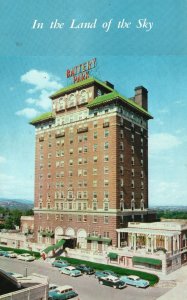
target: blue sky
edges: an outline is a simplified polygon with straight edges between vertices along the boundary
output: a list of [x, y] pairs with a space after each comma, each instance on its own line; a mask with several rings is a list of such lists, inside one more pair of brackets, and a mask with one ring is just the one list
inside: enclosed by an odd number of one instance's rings
[[[184, 37], [184, 27], [186, 20], [184, 16], [186, 1], [165, 0], [160, 6], [161, 0], [152, 0], [152, 6], [148, 5], [148, 0], [138, 1], [134, 0], [122, 1], [115, 1], [105, 0], [98, 2], [93, 0], [89, 1], [52, 1], [39, 1], [35, 3], [18, 0], [14, 6], [12, 0], [6, 1], [0, 0], [0, 8], [3, 13], [0, 23], [1, 38], [0, 57], [0, 68], [1, 108], [0, 131], [1, 140], [0, 155], [0, 197], [28, 199], [33, 200], [34, 190], [34, 129], [28, 122], [37, 114], [50, 110], [50, 102], [48, 96], [60, 87], [68, 84], [65, 74], [66, 69], [96, 56], [98, 63], [94, 74], [97, 78], [114, 83], [116, 89], [127, 97], [133, 96], [135, 86], [144, 85], [149, 91], [149, 110], [155, 118], [149, 122], [149, 200], [151, 205], [186, 205], [187, 189], [186, 183], [187, 173], [187, 124], [186, 119], [187, 103], [186, 99], [187, 91], [187, 46]], [[42, 31], [33, 32], [30, 28], [33, 19], [43, 20], [44, 23], [56, 18], [67, 20], [78, 18], [82, 20], [97, 18], [100, 25], [104, 20], [112, 18], [114, 23], [121, 18], [129, 19], [133, 22], [142, 17], [154, 21], [153, 29], [149, 32], [138, 31], [133, 28], [130, 32], [118, 31], [115, 26], [107, 33], [102, 31], [99, 26], [95, 31], [77, 31], [73, 32], [66, 28], [62, 31], [50, 32], [47, 28]], [[44, 74], [46, 79], [42, 79]]]

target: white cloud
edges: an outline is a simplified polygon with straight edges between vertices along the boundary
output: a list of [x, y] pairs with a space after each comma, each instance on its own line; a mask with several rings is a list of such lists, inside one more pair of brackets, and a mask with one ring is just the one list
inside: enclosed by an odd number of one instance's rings
[[149, 148], [150, 154], [158, 153], [159, 152], [172, 149], [180, 145], [182, 142], [178, 137], [169, 133], [158, 133], [150, 135], [149, 140]]
[[5, 163], [6, 162], [6, 158], [2, 156], [0, 156], [0, 163]]
[[182, 183], [174, 181], [167, 181], [151, 180], [150, 183], [150, 197], [149, 197], [151, 205], [178, 205], [186, 205], [185, 198], [186, 200], [187, 191], [187, 187]]
[[24, 108], [24, 109], [17, 111], [15, 114], [19, 116], [23, 116], [27, 118], [33, 118], [37, 116], [40, 112], [33, 108]]
[[60, 79], [52, 74], [45, 71], [35, 70], [37, 69], [33, 69], [29, 71], [21, 76], [21, 82], [22, 82], [33, 85], [35, 87], [27, 91], [30, 93], [36, 92], [36, 91], [45, 89], [48, 90], [53, 90], [61, 88]]
[[50, 95], [52, 94], [45, 90], [42, 90], [40, 94], [37, 98], [33, 98], [31, 97], [25, 100], [26, 103], [30, 105], [34, 105], [43, 109], [46, 110], [51, 108], [51, 100], [49, 98]]
[[33, 198], [34, 180], [32, 179], [29, 180], [24, 177], [24, 178], [19, 177], [5, 174], [6, 173], [0, 173], [0, 193], [1, 197], [9, 198], [13, 198], [13, 199], [17, 198], [24, 199], [31, 199]]

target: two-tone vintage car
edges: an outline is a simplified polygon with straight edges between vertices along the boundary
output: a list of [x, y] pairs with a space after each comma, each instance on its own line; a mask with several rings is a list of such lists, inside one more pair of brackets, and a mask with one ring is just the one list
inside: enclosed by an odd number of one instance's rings
[[150, 283], [149, 282], [149, 281], [142, 279], [138, 276], [134, 275], [130, 275], [128, 276], [122, 276], [121, 275], [120, 280], [129, 285], [130, 285], [134, 286], [138, 288], [139, 287], [144, 288], [148, 287]]
[[81, 276], [82, 274], [82, 272], [74, 267], [72, 266], [65, 266], [67, 267], [63, 267], [59, 269], [60, 273], [68, 275], [74, 277]]
[[98, 279], [100, 284], [110, 286], [116, 289], [116, 288], [121, 289], [125, 287], [127, 285], [117, 277], [116, 276], [108, 275], [110, 276], [102, 277], [101, 277]]

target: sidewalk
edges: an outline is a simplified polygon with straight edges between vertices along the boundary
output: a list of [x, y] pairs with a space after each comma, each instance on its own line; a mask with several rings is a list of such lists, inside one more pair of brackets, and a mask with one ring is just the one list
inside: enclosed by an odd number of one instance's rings
[[187, 299], [187, 265], [186, 265], [166, 276], [161, 276], [160, 278], [161, 282], [167, 282], [174, 281], [176, 282], [176, 286], [170, 290], [165, 294], [158, 298], [156, 299], [159, 300], [182, 300]]

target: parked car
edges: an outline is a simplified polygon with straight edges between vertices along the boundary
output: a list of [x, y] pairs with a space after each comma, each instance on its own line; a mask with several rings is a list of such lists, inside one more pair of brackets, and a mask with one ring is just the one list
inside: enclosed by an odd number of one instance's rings
[[96, 271], [95, 274], [96, 279], [97, 278], [111, 276], [109, 275], [116, 277], [117, 277], [119, 276], [112, 271], [108, 270], [104, 270], [102, 271]]
[[2, 250], [0, 248], [0, 256], [5, 256], [5, 255], [7, 252], [8, 251]]
[[70, 276], [75, 277], [82, 275], [82, 272], [81, 271], [76, 269], [75, 267], [71, 266], [65, 266], [67, 267], [60, 268], [60, 273], [65, 274]]
[[17, 254], [12, 251], [6, 251], [3, 256], [12, 258], [16, 258], [17, 256]]
[[86, 264], [79, 264], [81, 265], [77, 265], [76, 268], [77, 269], [81, 271], [81, 272], [85, 274], [90, 275], [95, 273], [94, 269], [90, 267], [85, 265]]
[[51, 283], [50, 285], [49, 283], [49, 291], [53, 291], [57, 289], [58, 288], [60, 287], [56, 284]]
[[99, 279], [99, 283], [105, 285], [110, 286], [116, 289], [116, 288], [121, 289], [125, 287], [127, 285], [117, 277], [115, 276], [110, 275], [105, 277], [100, 277]]
[[20, 260], [29, 261], [34, 261], [35, 259], [36, 258], [28, 253], [24, 253], [19, 255], [16, 257]]
[[64, 300], [73, 298], [77, 296], [78, 296], [77, 292], [75, 292], [71, 286], [67, 285], [65, 286], [60, 286], [56, 289], [52, 291], [49, 291], [49, 298], [47, 299], [56, 300]]
[[66, 261], [62, 260], [54, 260], [56, 261], [52, 262], [52, 266], [55, 267], [61, 268], [69, 265], [70, 264]]
[[122, 276], [121, 275], [120, 280], [129, 285], [132, 285], [136, 287], [140, 287], [144, 288], [148, 286], [149, 286], [150, 282], [149, 284], [149, 281], [142, 279], [138, 276], [134, 275], [130, 275], [128, 276]]
[[22, 275], [23, 274], [12, 272], [6, 272], [7, 274], [12, 276], [13, 277], [17, 279], [25, 277]]

